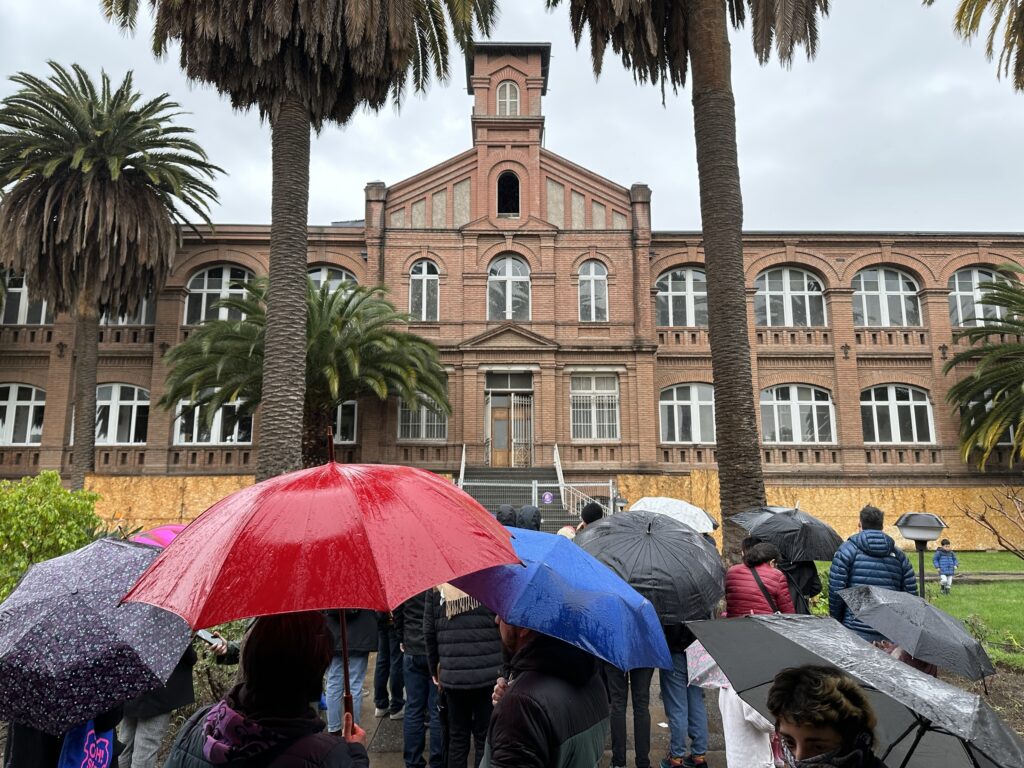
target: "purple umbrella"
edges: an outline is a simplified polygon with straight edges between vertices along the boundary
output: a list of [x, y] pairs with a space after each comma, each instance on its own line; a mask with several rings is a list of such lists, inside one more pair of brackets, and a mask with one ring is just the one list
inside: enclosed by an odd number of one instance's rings
[[190, 640], [190, 629], [180, 617], [143, 603], [120, 604], [120, 600], [161, 550], [152, 547], [111, 539], [100, 539], [76, 551], [32, 566], [9, 597], [0, 606], [0, 716], [57, 735], [109, 708], [165, 683]]

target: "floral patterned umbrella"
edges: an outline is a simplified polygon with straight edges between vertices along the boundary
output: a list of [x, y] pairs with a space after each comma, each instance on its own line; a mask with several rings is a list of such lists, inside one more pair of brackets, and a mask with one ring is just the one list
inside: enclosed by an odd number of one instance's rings
[[153, 547], [111, 539], [101, 539], [73, 552], [32, 566], [11, 595], [0, 606], [0, 716], [57, 735], [109, 708], [165, 683], [190, 640], [190, 629], [181, 617], [142, 603], [119, 604], [123, 596], [161, 551]]

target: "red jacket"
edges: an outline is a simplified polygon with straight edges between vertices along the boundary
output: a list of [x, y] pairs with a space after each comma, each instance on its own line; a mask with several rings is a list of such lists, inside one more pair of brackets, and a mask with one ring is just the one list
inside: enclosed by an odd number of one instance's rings
[[[774, 612], [757, 584], [749, 567], [743, 564], [737, 564], [728, 569], [725, 580], [726, 612], [729, 617], [753, 614], [769, 614]], [[756, 566], [757, 572], [766, 589], [771, 596], [779, 612], [784, 613], [795, 613], [786, 579], [785, 574], [767, 563]]]

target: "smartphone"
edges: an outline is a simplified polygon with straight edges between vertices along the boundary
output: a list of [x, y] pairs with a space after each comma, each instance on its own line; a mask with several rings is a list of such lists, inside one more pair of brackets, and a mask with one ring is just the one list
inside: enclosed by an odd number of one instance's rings
[[211, 645], [217, 644], [219, 641], [212, 633], [205, 629], [201, 629], [196, 631], [196, 635], [202, 640], [208, 644]]

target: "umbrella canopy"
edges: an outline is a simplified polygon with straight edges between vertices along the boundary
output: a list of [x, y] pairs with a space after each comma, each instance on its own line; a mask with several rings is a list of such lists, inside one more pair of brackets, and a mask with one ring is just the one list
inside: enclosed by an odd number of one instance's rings
[[666, 515], [643, 511], [637, 511], [607, 517], [587, 527], [578, 537], [577, 543], [598, 560], [606, 565], [652, 603], [662, 623], [668, 625], [709, 617], [724, 593], [725, 567], [713, 544], [687, 526]]
[[707, 651], [699, 641], [695, 641], [687, 647], [685, 652], [687, 665], [688, 684], [706, 688], [720, 688], [729, 686], [729, 682], [714, 659]]
[[671, 668], [672, 663], [662, 627], [652, 605], [609, 569], [566, 538], [553, 534], [516, 529], [512, 542], [522, 564], [492, 568], [457, 579], [454, 584], [481, 602], [510, 624], [532, 629], [563, 640], [603, 659], [624, 670], [645, 667]]
[[873, 586], [857, 586], [842, 590], [838, 593], [851, 611], [860, 619], [914, 657], [973, 680], [979, 680], [996, 672], [984, 649], [959, 620], [930, 604], [919, 596]]
[[164, 684], [191, 640], [189, 628], [178, 616], [144, 604], [120, 605], [121, 597], [159, 553], [154, 548], [111, 539], [100, 539], [79, 550], [32, 566], [9, 597], [0, 606], [0, 716], [57, 735], [117, 704]]
[[722, 669], [736, 693], [767, 717], [771, 717], [765, 703], [775, 675], [785, 668], [810, 664], [835, 666], [851, 674], [864, 686], [877, 718], [875, 752], [890, 766], [909, 766], [913, 768], [1024, 768], [1024, 743], [980, 697], [925, 674], [897, 660], [853, 634], [831, 618], [797, 615], [752, 616], [724, 620], [695, 622], [687, 624]]
[[196, 630], [245, 617], [318, 609], [351, 608], [390, 610], [417, 593], [466, 573], [502, 563], [518, 562], [507, 531], [482, 506], [450, 482], [422, 469], [387, 465], [344, 465], [331, 463], [282, 475], [236, 492], [214, 504], [173, 540], [124, 599], [149, 603], [179, 614]]
[[843, 541], [837, 532], [830, 526], [802, 510], [778, 507], [761, 507], [756, 509], [738, 513], [728, 518], [729, 522], [737, 525], [746, 530], [750, 535], [773, 544], [778, 548], [783, 559], [790, 562], [820, 560], [830, 560]]
[[667, 497], [643, 497], [630, 506], [629, 511], [645, 511], [663, 514], [673, 518], [689, 526], [699, 533], [708, 533], [718, 528], [720, 524], [703, 509], [684, 500]]
[[139, 533], [130, 539], [135, 542], [163, 548], [167, 546], [186, 527], [184, 524], [167, 524]]

